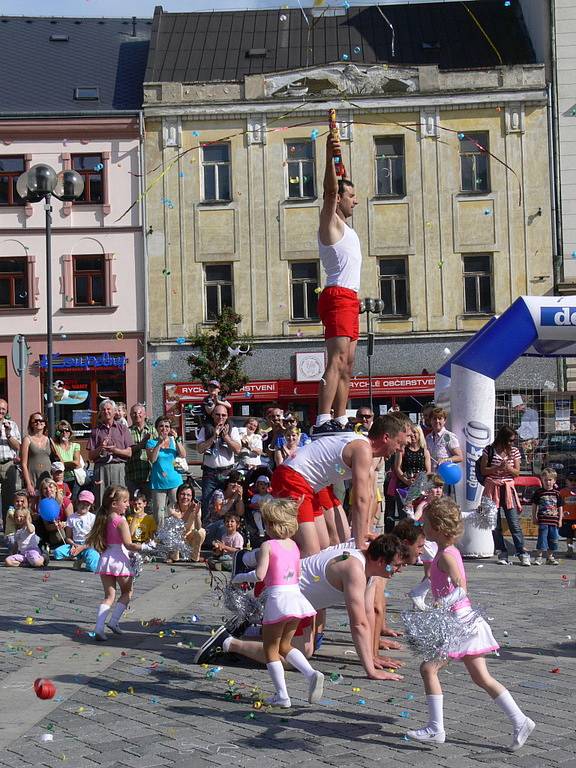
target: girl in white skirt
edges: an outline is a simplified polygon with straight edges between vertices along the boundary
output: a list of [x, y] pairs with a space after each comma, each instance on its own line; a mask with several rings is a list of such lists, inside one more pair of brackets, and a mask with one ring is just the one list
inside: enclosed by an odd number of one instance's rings
[[292, 647], [291, 642], [300, 621], [315, 616], [316, 612], [310, 603], [302, 594], [299, 587], [300, 569], [300, 550], [292, 539], [298, 528], [297, 517], [297, 502], [287, 499], [274, 499], [262, 505], [261, 510], [266, 533], [270, 538], [259, 547], [256, 571], [242, 575], [242, 581], [263, 581], [265, 586], [265, 605], [262, 626], [262, 636], [268, 671], [275, 687], [275, 695], [265, 701], [266, 705], [289, 708], [291, 703], [287, 690], [282, 659], [306, 676], [308, 682], [308, 701], [315, 704], [322, 698], [324, 675], [313, 668], [301, 651]]
[[[508, 690], [490, 675], [487, 669], [485, 656], [500, 649], [487, 622], [480, 617], [471, 618], [472, 610], [466, 590], [466, 576], [461, 556], [455, 544], [463, 529], [460, 509], [452, 499], [445, 497], [430, 502], [424, 516], [424, 532], [427, 539], [437, 543], [438, 551], [432, 562], [430, 571], [431, 591], [436, 602], [448, 607], [463, 624], [468, 620], [474, 620], [474, 630], [465, 633], [448, 654], [449, 659], [458, 659], [463, 662], [473, 682], [486, 691], [512, 722], [514, 734], [510, 750], [515, 751], [521, 748], [535, 727], [535, 723], [521, 711]], [[445, 739], [443, 716], [443, 694], [438, 675], [448, 661], [425, 661], [420, 668], [427, 696], [429, 719], [425, 727], [406, 733], [410, 738], [426, 742], [444, 743]]]
[[117, 585], [121, 594], [108, 622], [108, 627], [116, 634], [122, 634], [118, 623], [132, 596], [133, 573], [127, 551], [142, 552], [154, 549], [154, 542], [142, 543], [133, 543], [125, 514], [129, 507], [129, 492], [125, 487], [113, 485], [107, 488], [103, 494], [102, 505], [97, 513], [93, 527], [86, 540], [86, 545], [95, 549], [101, 553], [96, 573], [100, 575], [104, 591], [104, 600], [99, 606], [95, 631], [95, 640], [106, 641], [105, 623], [115, 599]]

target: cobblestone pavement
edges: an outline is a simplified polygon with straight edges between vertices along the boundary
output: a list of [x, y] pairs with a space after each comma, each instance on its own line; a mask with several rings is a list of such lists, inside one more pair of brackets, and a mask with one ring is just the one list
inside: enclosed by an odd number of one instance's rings
[[[523, 750], [513, 755], [504, 749], [511, 739], [509, 723], [483, 692], [472, 685], [460, 663], [453, 663], [443, 675], [447, 742], [434, 748], [404, 740], [404, 730], [425, 722], [426, 708], [416, 660], [407, 650], [396, 654], [406, 662], [402, 683], [379, 683], [365, 679], [351, 644], [345, 611], [329, 611], [326, 643], [317, 658], [317, 666], [326, 673], [338, 672], [344, 678], [338, 683], [327, 681], [321, 705], [307, 705], [302, 677], [296, 673], [287, 674], [293, 706], [290, 711], [253, 710], [251, 696], [254, 687], [268, 694], [272, 689], [265, 671], [236, 658], [222, 656], [214, 662], [223, 668], [207, 678], [207, 669], [190, 664], [194, 651], [223, 613], [201, 567], [148, 565], [136, 583], [135, 601], [124, 622], [125, 634], [98, 645], [88, 636], [101, 595], [98, 577], [72, 570], [69, 563], [53, 565], [47, 570], [2, 569], [3, 612], [0, 621], [0, 766], [64, 766], [70, 768], [179, 766], [190, 768], [224, 766], [326, 766], [386, 764], [467, 768], [484, 764], [576, 768], [576, 658], [575, 596], [576, 561], [562, 561], [560, 567], [502, 567], [491, 561], [466, 563], [472, 598], [484, 608], [503, 651], [489, 665], [494, 675], [508, 686], [522, 708], [537, 722], [537, 729]], [[411, 568], [391, 581], [390, 624], [399, 627], [399, 611], [408, 605], [404, 594], [421, 576], [421, 569]], [[50, 677], [58, 688], [53, 701], [37, 700], [31, 685], [38, 676]], [[242, 697], [236, 702], [226, 693], [232, 688]]]

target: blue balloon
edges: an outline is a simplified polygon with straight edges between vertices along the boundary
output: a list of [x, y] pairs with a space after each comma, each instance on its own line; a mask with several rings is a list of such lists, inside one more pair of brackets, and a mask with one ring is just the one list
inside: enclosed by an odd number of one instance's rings
[[38, 508], [38, 512], [41, 518], [46, 522], [51, 523], [58, 519], [61, 508], [60, 504], [55, 498], [43, 498], [39, 503]]
[[462, 470], [458, 464], [448, 461], [441, 463], [438, 467], [438, 473], [447, 485], [455, 485], [462, 479]]

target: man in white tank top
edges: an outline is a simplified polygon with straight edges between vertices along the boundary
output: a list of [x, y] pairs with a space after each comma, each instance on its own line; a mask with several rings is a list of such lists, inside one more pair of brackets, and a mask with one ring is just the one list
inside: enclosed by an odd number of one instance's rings
[[[347, 551], [344, 547], [327, 549], [301, 561], [300, 590], [317, 611], [330, 607], [345, 606], [348, 613], [350, 630], [359, 659], [368, 677], [377, 680], [403, 680], [401, 675], [384, 671], [394, 661], [383, 658], [375, 658], [373, 642], [374, 616], [367, 613], [365, 597], [368, 583], [373, 577], [390, 578], [404, 566], [409, 554], [395, 535], [385, 534], [372, 541], [365, 553], [350, 547]], [[220, 648], [226, 653], [236, 653], [265, 664], [262, 642], [232, 637], [223, 624], [204, 644], [195, 656], [194, 663], [201, 664], [207, 662]], [[293, 644], [309, 657], [314, 653], [313, 634], [310, 630], [311, 625], [298, 629]], [[243, 573], [234, 578], [234, 582], [253, 581], [255, 577], [251, 574]]]
[[367, 539], [374, 491], [373, 457], [389, 457], [404, 448], [409, 438], [406, 428], [407, 418], [399, 415], [384, 415], [376, 418], [367, 436], [354, 432], [335, 433], [327, 435], [302, 447], [293, 458], [287, 460], [273, 471], [270, 493], [277, 498], [291, 498], [299, 501], [298, 518], [299, 528], [294, 538], [304, 557], [320, 551], [320, 546], [316, 530], [315, 517], [322, 514], [317, 495], [318, 491], [340, 480], [351, 479], [354, 493], [354, 501], [351, 514], [352, 534], [362, 549]]
[[[338, 179], [334, 158], [340, 155], [340, 139], [329, 134], [327, 142], [326, 166], [324, 180], [324, 201], [320, 216], [318, 239], [320, 259], [326, 275], [326, 284], [318, 303], [319, 316], [324, 326], [328, 361], [319, 389], [318, 414], [314, 431], [315, 435], [337, 431], [346, 426], [346, 408], [359, 331], [359, 292], [362, 257], [359, 238], [352, 228], [346, 224], [358, 202], [353, 183], [345, 178]], [[334, 409], [334, 419], [329, 413]]]

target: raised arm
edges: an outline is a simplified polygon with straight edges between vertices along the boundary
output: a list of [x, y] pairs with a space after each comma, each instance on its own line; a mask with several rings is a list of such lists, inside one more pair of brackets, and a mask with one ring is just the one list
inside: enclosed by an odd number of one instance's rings
[[361, 550], [365, 547], [369, 530], [369, 525], [374, 486], [374, 475], [371, 448], [367, 442], [358, 440], [349, 444], [351, 456], [352, 484], [354, 491], [354, 504], [351, 515], [352, 534], [355, 539], [357, 548]]
[[325, 245], [333, 244], [340, 240], [344, 232], [344, 224], [337, 214], [338, 194], [338, 179], [333, 158], [335, 150], [340, 150], [340, 142], [334, 140], [330, 134], [328, 134], [326, 146], [326, 162], [324, 180], [324, 196], [323, 205], [320, 214], [320, 218], [319, 233], [321, 242]]

